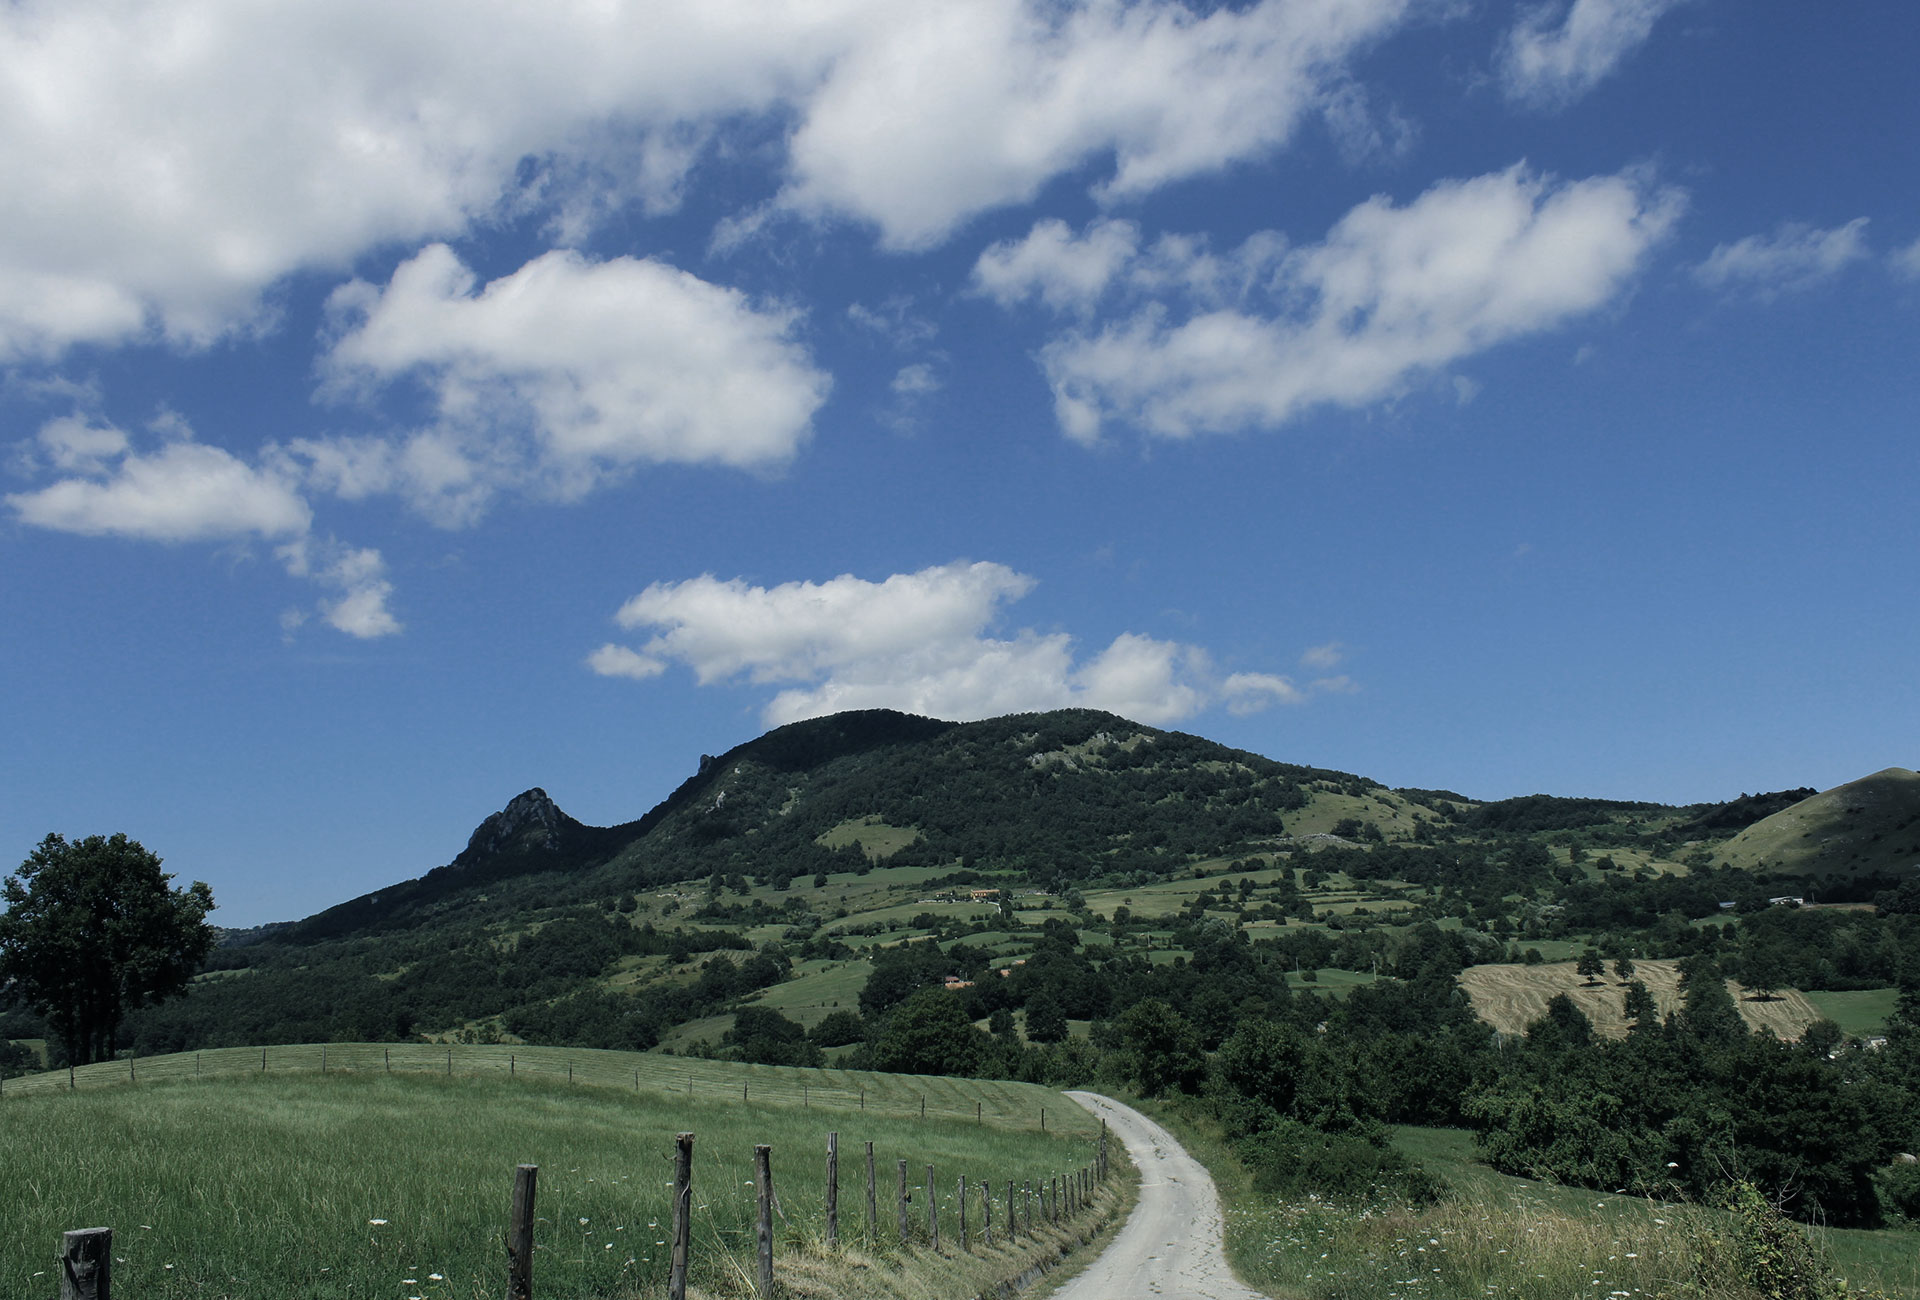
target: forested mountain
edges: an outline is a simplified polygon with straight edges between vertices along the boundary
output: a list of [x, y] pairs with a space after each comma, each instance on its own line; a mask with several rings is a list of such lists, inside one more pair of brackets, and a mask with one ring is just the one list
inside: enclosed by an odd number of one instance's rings
[[[834, 1059], [907, 1072], [998, 1074], [1064, 1084], [1121, 1076], [1144, 1089], [1215, 1087], [1257, 1166], [1293, 1169], [1324, 1141], [1368, 1143], [1381, 1122], [1473, 1124], [1498, 1164], [1611, 1187], [1649, 1183], [1684, 1165], [1700, 1195], [1729, 1161], [1802, 1189], [1806, 1211], [1865, 1222], [1886, 1199], [1871, 1171], [1920, 1136], [1903, 1116], [1920, 1090], [1920, 992], [1894, 1006], [1893, 986], [1920, 987], [1920, 874], [1899, 864], [1918, 817], [1904, 805], [1920, 782], [1900, 769], [1817, 796], [1793, 790], [1689, 807], [1540, 795], [1486, 802], [1445, 790], [1392, 790], [1359, 775], [1294, 765], [1096, 712], [1067, 711], [956, 724], [872, 710], [786, 726], [713, 758], [639, 819], [606, 829], [582, 825], [537, 788], [510, 799], [446, 865], [298, 921], [229, 935], [186, 996], [133, 1014], [120, 1037], [140, 1052], [280, 1042], [454, 1038], [669, 1050], [796, 1065]], [[1728, 1127], [1719, 1119], [1750, 1082], [1766, 1079], [1779, 1101]], [[1458, 978], [1478, 966], [1472, 985], [1548, 1013], [1499, 1014]], [[40, 1038], [33, 1016], [0, 1012], [0, 1036]], [[1762, 870], [1727, 864], [1755, 841], [1773, 845]], [[1858, 1045], [1879, 1024], [1893, 1036], [1886, 1054]], [[1860, 1022], [1851, 1030], [1824, 1020], [1827, 1004]], [[1862, 841], [1898, 851], [1864, 864]], [[1655, 1090], [1623, 1088], [1635, 1076], [1666, 1080]], [[1840, 998], [1816, 1008], [1799, 989]], [[1815, 1151], [1809, 1134], [1846, 1135]]]

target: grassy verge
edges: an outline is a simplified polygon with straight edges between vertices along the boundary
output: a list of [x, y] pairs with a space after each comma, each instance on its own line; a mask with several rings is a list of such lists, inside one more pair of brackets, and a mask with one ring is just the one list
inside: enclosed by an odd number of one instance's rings
[[[1493, 1297], [1539, 1300], [1684, 1296], [1707, 1300], [1747, 1300], [1760, 1294], [1732, 1282], [1727, 1260], [1738, 1254], [1743, 1225], [1727, 1212], [1534, 1183], [1500, 1174], [1475, 1161], [1470, 1135], [1455, 1130], [1401, 1129], [1397, 1144], [1449, 1183], [1452, 1195], [1432, 1208], [1391, 1205], [1355, 1209], [1316, 1199], [1262, 1197], [1212, 1121], [1188, 1105], [1145, 1105], [1213, 1172], [1223, 1200], [1228, 1259], [1247, 1284], [1287, 1300], [1480, 1300]], [[1854, 1293], [1920, 1298], [1920, 1236], [1909, 1232], [1812, 1231], [1786, 1225]]]
[[[505, 1289], [501, 1244], [514, 1164], [539, 1164], [536, 1294], [636, 1300], [665, 1292], [673, 1133], [695, 1131], [694, 1284], [706, 1296], [746, 1295], [753, 1272], [752, 1146], [771, 1144], [780, 1206], [778, 1278], [791, 1295], [916, 1298], [974, 1294], [1050, 1259], [1114, 1211], [1121, 1194], [1109, 1186], [1079, 1223], [1008, 1243], [1004, 1235], [1006, 1179], [1040, 1179], [1089, 1162], [1092, 1126], [1070, 1122], [1078, 1107], [1052, 1093], [1048, 1132], [928, 1110], [930, 1116], [759, 1099], [742, 1106], [736, 1093], [685, 1094], [565, 1084], [564, 1077], [382, 1071], [269, 1071], [192, 1076], [24, 1095], [9, 1086], [0, 1125], [0, 1207], [12, 1229], [0, 1246], [0, 1294], [28, 1297], [56, 1290], [50, 1260], [62, 1230], [110, 1224], [121, 1289], [153, 1300], [375, 1297], [481, 1300]], [[978, 1250], [979, 1202], [970, 1204], [976, 1250], [958, 1255], [956, 1179], [990, 1179], [996, 1192], [996, 1247]], [[828, 1130], [840, 1131], [841, 1252], [824, 1251], [824, 1148]], [[894, 1225], [896, 1160], [909, 1160], [913, 1223], [903, 1243]], [[877, 1233], [865, 1231], [865, 1141], [874, 1143], [880, 1190]], [[934, 1165], [944, 1252], [935, 1256], [926, 1243], [926, 1166]]]

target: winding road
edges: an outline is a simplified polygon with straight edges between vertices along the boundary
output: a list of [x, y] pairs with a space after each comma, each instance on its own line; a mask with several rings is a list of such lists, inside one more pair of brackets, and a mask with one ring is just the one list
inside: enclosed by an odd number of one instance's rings
[[1073, 1090], [1066, 1095], [1108, 1123], [1110, 1131], [1119, 1137], [1141, 1173], [1139, 1200], [1117, 1237], [1081, 1274], [1055, 1292], [1056, 1300], [1266, 1300], [1234, 1277], [1223, 1256], [1220, 1203], [1210, 1174], [1163, 1128], [1131, 1108], [1097, 1094]]

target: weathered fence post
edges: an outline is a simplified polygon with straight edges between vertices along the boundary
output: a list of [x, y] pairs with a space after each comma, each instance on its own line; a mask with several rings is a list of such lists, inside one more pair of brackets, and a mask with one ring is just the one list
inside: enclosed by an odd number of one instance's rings
[[837, 1247], [838, 1231], [837, 1227], [838, 1209], [838, 1178], [837, 1131], [827, 1134], [827, 1170], [825, 1203], [826, 1225], [826, 1243], [829, 1249]]
[[1023, 1210], [1023, 1229], [1030, 1238], [1033, 1234], [1033, 1184], [1031, 1179], [1025, 1181], [1024, 1187]]
[[937, 1253], [939, 1248], [939, 1230], [937, 1212], [937, 1189], [934, 1166], [928, 1164], [926, 1186], [928, 1203], [927, 1210], [928, 1217], [929, 1237], [932, 1249]]
[[452, 1074], [452, 1054], [450, 1046], [447, 1051], [446, 1064], [446, 1073], [449, 1078]]
[[899, 1240], [903, 1246], [909, 1241], [910, 1233], [908, 1210], [910, 1195], [908, 1185], [908, 1161], [903, 1158], [897, 1161], [897, 1224]]
[[691, 1229], [691, 1181], [695, 1135], [689, 1132], [677, 1134], [674, 1173], [674, 1193], [668, 1300], [685, 1300]]
[[964, 1254], [969, 1251], [968, 1223], [966, 1210], [967, 1190], [967, 1181], [965, 1175], [960, 1175], [957, 1185], [957, 1202], [959, 1241], [959, 1248]]
[[1043, 1133], [1046, 1129], [1046, 1111], [1044, 1107], [1040, 1107], [1040, 1128]]
[[981, 1200], [983, 1212], [983, 1248], [991, 1250], [992, 1246], [992, 1197], [990, 1180], [983, 1179], [981, 1183]]
[[532, 1300], [532, 1266], [537, 1169], [536, 1165], [520, 1165], [516, 1168], [507, 1241], [508, 1271], [507, 1300]]
[[383, 1056], [386, 1072], [391, 1073], [391, 1067], [390, 1048], [383, 1048]]
[[920, 1106], [920, 1118], [924, 1120], [926, 1111], [926, 1104], [924, 1096], [919, 1098]]
[[111, 1300], [112, 1228], [93, 1228], [64, 1232], [62, 1240], [60, 1288], [60, 1300]]
[[1012, 1180], [1007, 1181], [1007, 1234], [1010, 1245], [1018, 1231], [1018, 1221], [1016, 1205], [1017, 1184]]
[[1108, 1174], [1108, 1130], [1106, 1118], [1101, 1119], [1101, 1130], [1097, 1158], [1098, 1176], [1103, 1182]]
[[758, 1207], [757, 1221], [758, 1295], [764, 1300], [773, 1296], [773, 1238], [772, 1219], [774, 1194], [770, 1161], [771, 1146], [757, 1144], [754, 1149]]
[[874, 1144], [870, 1141], [865, 1144], [866, 1166], [866, 1239], [870, 1246], [877, 1242], [877, 1207]]

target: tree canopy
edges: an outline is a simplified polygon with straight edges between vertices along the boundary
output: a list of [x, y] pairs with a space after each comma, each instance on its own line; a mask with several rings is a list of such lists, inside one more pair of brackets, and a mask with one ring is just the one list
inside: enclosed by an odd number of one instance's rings
[[213, 948], [214, 934], [205, 917], [215, 907], [210, 887], [198, 881], [186, 889], [171, 889], [158, 856], [118, 832], [111, 837], [93, 836], [71, 843], [50, 833], [3, 886], [7, 910], [0, 918], [0, 982], [10, 986], [15, 998], [43, 1014], [63, 1045], [69, 1062], [83, 1063], [114, 1055], [121, 1018], [128, 1012], [181, 991]]

